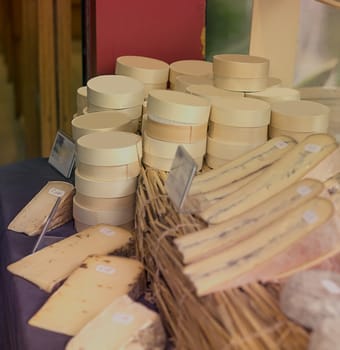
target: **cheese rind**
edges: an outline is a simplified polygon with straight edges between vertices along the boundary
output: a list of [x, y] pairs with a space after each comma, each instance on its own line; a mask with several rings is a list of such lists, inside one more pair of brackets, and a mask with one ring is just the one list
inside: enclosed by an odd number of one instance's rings
[[214, 86], [218, 88], [239, 92], [255, 92], [264, 90], [268, 84], [268, 77], [258, 78], [226, 78], [214, 75]]
[[61, 200], [47, 230], [49, 231], [64, 224], [72, 219], [72, 198], [74, 194], [74, 187], [71, 183], [60, 181], [49, 181], [20, 211], [12, 220], [8, 225], [8, 229], [17, 232], [22, 232], [30, 236], [38, 235], [42, 230], [47, 218], [51, 212], [58, 198], [61, 197]]
[[29, 325], [59, 333], [70, 335], [75, 335], [93, 318], [117, 298], [126, 294], [131, 295], [132, 298], [138, 298], [144, 290], [144, 284], [143, 267], [141, 263], [134, 259], [112, 256], [91, 256], [84, 260], [80, 266], [68, 278], [64, 283], [28, 321]]
[[170, 63], [169, 79], [170, 83], [174, 86], [176, 78], [179, 75], [203, 76], [211, 76], [213, 72], [213, 67], [212, 63], [207, 61], [201, 60], [181, 60]]
[[104, 224], [91, 227], [81, 232], [77, 233], [25, 257], [9, 265], [7, 268], [10, 272], [27, 280], [35, 284], [47, 292], [51, 292], [56, 285], [70, 275], [72, 271], [79, 267], [83, 260], [90, 255], [97, 255], [113, 253], [126, 255], [133, 254], [132, 240], [132, 236], [130, 232], [121, 228]]
[[70, 340], [66, 347], [66, 350], [77, 350], [79, 349], [88, 350], [125, 349], [136, 346], [140, 349], [164, 349], [166, 338], [159, 315], [139, 303], [135, 302], [125, 294], [115, 300], [98, 315], [83, 327], [77, 335]]

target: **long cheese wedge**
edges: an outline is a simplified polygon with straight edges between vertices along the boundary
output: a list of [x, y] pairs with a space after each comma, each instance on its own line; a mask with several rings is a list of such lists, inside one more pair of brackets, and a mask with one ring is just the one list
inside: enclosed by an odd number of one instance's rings
[[75, 335], [93, 318], [118, 297], [128, 294], [134, 299], [139, 297], [143, 290], [143, 268], [141, 263], [137, 260], [120, 257], [110, 256], [93, 256], [86, 259], [82, 264], [48, 300], [34, 316], [30, 319], [28, 323], [33, 326], [63, 334], [71, 335]]
[[268, 141], [255, 149], [250, 151], [234, 160], [221, 167], [196, 176], [193, 181], [189, 194], [191, 195], [195, 194], [208, 192], [231, 183], [271, 164], [282, 157], [285, 154], [293, 149], [296, 144], [296, 142], [290, 138], [283, 136]]
[[30, 236], [38, 235], [41, 232], [46, 220], [55, 204], [58, 197], [62, 197], [56, 212], [50, 223], [47, 231], [62, 225], [72, 219], [72, 200], [74, 193], [74, 186], [68, 182], [58, 181], [49, 181], [13, 219], [8, 226], [8, 229], [18, 232], [22, 232]]
[[241, 241], [255, 234], [260, 229], [274, 221], [294, 208], [321, 193], [323, 189], [323, 184], [316, 180], [306, 179], [297, 182], [272, 197], [240, 215], [218, 225], [214, 225], [200, 231], [192, 233], [176, 239], [175, 243], [182, 255], [184, 263], [191, 263], [213, 255], [221, 251], [229, 248]]
[[56, 285], [67, 277], [77, 268], [81, 265], [82, 261], [90, 255], [100, 255], [112, 253], [122, 255], [127, 255], [133, 252], [131, 233], [124, 229], [118, 227], [107, 225], [96, 225], [62, 240], [25, 257], [14, 263], [10, 264], [7, 268], [10, 272], [27, 280], [35, 284], [47, 292], [51, 292]]
[[307, 235], [314, 229], [328, 220], [333, 213], [333, 205], [329, 200], [321, 198], [314, 198], [289, 212], [261, 230], [256, 234], [227, 250], [212, 257], [190, 265], [184, 268], [184, 272], [190, 279], [194, 285], [198, 295], [205, 295], [221, 289], [226, 284], [243, 274], [249, 271], [287, 249], [293, 244]]
[[132, 348], [161, 350], [165, 348], [166, 337], [159, 315], [142, 304], [134, 302], [129, 296], [125, 295], [116, 299], [97, 316], [82, 328], [78, 334], [70, 340], [66, 347], [66, 350], [96, 350], [119, 349], [128, 349]]
[[312, 169], [333, 152], [338, 147], [334, 138], [326, 134], [315, 134], [308, 137], [287, 154], [274, 164], [268, 168], [258, 177], [243, 187], [241, 192], [235, 192], [228, 197], [218, 202], [199, 214], [202, 219], [211, 224], [217, 224], [240, 214], [282, 190], [286, 187], [303, 177]]

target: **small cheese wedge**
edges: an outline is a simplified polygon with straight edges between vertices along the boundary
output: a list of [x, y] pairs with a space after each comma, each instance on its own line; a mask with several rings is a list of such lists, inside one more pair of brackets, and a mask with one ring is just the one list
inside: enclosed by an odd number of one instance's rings
[[240, 214], [265, 200], [306, 175], [310, 177], [319, 179], [318, 177], [310, 176], [309, 171], [315, 167], [335, 151], [337, 146], [334, 138], [326, 134], [315, 134], [308, 137], [302, 142], [297, 145], [293, 150], [284, 156], [255, 179], [242, 188], [242, 193], [236, 192], [216, 203], [206, 210], [198, 214], [202, 219], [211, 224], [216, 224], [229, 219]]
[[316, 180], [308, 179], [304, 179], [293, 184], [277, 194], [244, 213], [218, 225], [214, 225], [205, 229], [178, 238], [174, 241], [177, 247], [182, 254], [185, 263], [191, 263], [207, 257], [212, 256], [216, 253], [231, 247], [241, 241], [255, 234], [259, 230], [306, 201], [320, 194], [324, 187], [322, 183]]
[[166, 337], [159, 315], [142, 304], [135, 302], [127, 295], [123, 295], [115, 300], [98, 315], [83, 327], [77, 335], [70, 340], [66, 347], [66, 350], [93, 350], [124, 349], [137, 348], [141, 350], [154, 349], [161, 350], [165, 348]]
[[205, 295], [225, 288], [226, 284], [230, 283], [241, 275], [252, 270], [257, 266], [270, 259], [281, 252], [287, 250], [293, 244], [309, 234], [314, 229], [328, 220], [333, 215], [333, 206], [330, 201], [322, 198], [314, 198], [309, 201], [299, 206], [273, 222], [259, 231], [254, 235], [229, 249], [211, 257], [185, 267], [183, 271], [187, 275], [194, 285], [199, 296]]
[[135, 299], [139, 297], [143, 291], [143, 265], [137, 260], [120, 257], [110, 256], [93, 256], [87, 258], [78, 269], [74, 271], [64, 283], [47, 301], [34, 316], [30, 319], [28, 323], [33, 326], [52, 331], [72, 336], [77, 334], [85, 325], [103, 310], [118, 297], [127, 294]]
[[75, 192], [73, 185], [67, 182], [59, 181], [49, 181], [13, 219], [8, 226], [8, 229], [18, 232], [22, 232], [30, 236], [38, 235], [42, 230], [47, 219], [58, 198], [58, 197], [62, 197], [56, 212], [51, 221], [47, 231], [49, 231], [64, 224], [72, 219], [72, 199]]
[[96, 255], [112, 253], [122, 255], [128, 255], [133, 254], [132, 236], [130, 232], [118, 227], [107, 225], [96, 225], [53, 244], [23, 258], [9, 265], [7, 268], [10, 272], [27, 280], [35, 284], [47, 292], [51, 292], [56, 285], [67, 277], [77, 268], [81, 265], [82, 261], [90, 255]]
[[248, 152], [236, 159], [219, 168], [201, 174], [194, 177], [192, 185], [189, 192], [190, 195], [212, 191], [229, 184], [270, 165], [282, 157], [287, 152], [291, 151], [297, 143], [290, 138], [282, 136], [268, 141], [262, 145]]

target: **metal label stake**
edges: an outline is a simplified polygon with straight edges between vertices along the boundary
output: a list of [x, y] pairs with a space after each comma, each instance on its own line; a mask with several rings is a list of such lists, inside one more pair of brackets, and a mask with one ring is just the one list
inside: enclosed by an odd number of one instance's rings
[[51, 221], [54, 216], [59, 205], [61, 200], [61, 197], [58, 197], [49, 215], [48, 216], [42, 231], [32, 251], [32, 253], [35, 253], [38, 249], [39, 245], [46, 233]]

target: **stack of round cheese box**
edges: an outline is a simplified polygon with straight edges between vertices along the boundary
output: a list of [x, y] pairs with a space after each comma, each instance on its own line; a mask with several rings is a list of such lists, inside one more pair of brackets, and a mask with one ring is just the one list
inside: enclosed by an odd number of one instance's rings
[[206, 160], [207, 165], [211, 168], [216, 168], [238, 157], [248, 151], [262, 144], [267, 141], [268, 126], [270, 122], [271, 111], [270, 104], [264, 101], [246, 97], [228, 98], [217, 96], [210, 98], [211, 104], [211, 112], [209, 125]]
[[181, 92], [169, 90], [153, 90], [149, 92], [148, 103], [148, 113], [143, 125], [143, 162], [148, 166], [165, 171], [169, 171], [171, 167], [178, 146], [182, 145], [196, 162], [199, 169], [202, 167], [204, 157], [206, 150], [207, 128], [210, 112], [210, 104], [207, 99]]
[[140, 161], [142, 154], [142, 141], [141, 137], [133, 133], [118, 131], [101, 132], [89, 133], [78, 138], [76, 144], [76, 156], [77, 164], [75, 172], [75, 181], [76, 195], [74, 196], [73, 215], [75, 222], [75, 226], [77, 231], [84, 229], [86, 227], [102, 223], [118, 226], [131, 224], [134, 219], [136, 200], [135, 202], [138, 176], [140, 172]]
[[169, 64], [163, 61], [158, 59], [141, 56], [119, 56], [116, 60], [115, 74], [119, 75], [128, 76], [132, 78], [136, 79], [143, 83], [144, 87], [144, 97], [146, 98], [150, 90], [155, 89], [167, 89], [168, 80], [169, 72]]
[[330, 109], [326, 106], [317, 102], [305, 100], [300, 100], [296, 101], [284, 101], [276, 102], [271, 104], [272, 111], [271, 116], [271, 121], [269, 129], [269, 135], [271, 138], [282, 135], [290, 136], [298, 142], [302, 141], [307, 136], [314, 133], [327, 133], [328, 129]]
[[142, 108], [144, 100], [144, 85], [139, 81], [131, 77], [119, 75], [101, 75], [88, 80], [87, 85], [87, 106], [84, 110], [84, 114], [107, 110], [115, 112], [116, 111], [125, 113], [127, 121], [129, 121], [134, 124], [136, 132], [138, 130], [142, 113]]

